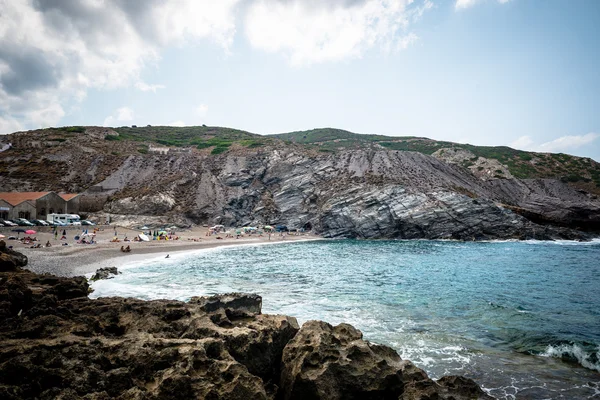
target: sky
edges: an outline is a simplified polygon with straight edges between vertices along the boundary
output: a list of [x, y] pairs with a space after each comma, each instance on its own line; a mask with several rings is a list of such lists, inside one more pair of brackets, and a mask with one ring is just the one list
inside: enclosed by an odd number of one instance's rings
[[330, 127], [361, 133], [403, 136], [409, 135], [479, 145], [505, 145], [529, 151], [559, 152], [600, 159], [600, 0], [281, 0], [0, 0], [0, 133], [54, 126], [89, 125], [198, 125], [225, 126], [262, 134]]

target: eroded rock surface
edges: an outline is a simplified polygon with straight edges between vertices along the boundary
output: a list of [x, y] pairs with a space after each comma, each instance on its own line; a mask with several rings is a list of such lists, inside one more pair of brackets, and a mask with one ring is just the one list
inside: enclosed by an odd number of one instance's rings
[[288, 316], [261, 314], [262, 299], [256, 295], [236, 293], [207, 297], [194, 297], [188, 302], [168, 300], [145, 301], [128, 298], [88, 299], [89, 285], [84, 277], [66, 278], [37, 274], [19, 268], [10, 272], [0, 272], [0, 399], [7, 399], [345, 399], [488, 399], [474, 382], [462, 377], [446, 377], [436, 383], [410, 362], [402, 360], [393, 349], [363, 341], [361, 332], [346, 323], [334, 327], [323, 322], [311, 321], [299, 328], [296, 319]]
[[471, 380], [460, 377], [444, 377], [437, 383], [428, 378], [427, 374], [409, 361], [402, 360], [394, 350], [386, 346], [376, 345], [363, 340], [361, 332], [348, 324], [341, 324], [334, 327], [322, 321], [310, 321], [305, 323], [297, 334], [284, 349], [281, 380], [282, 396], [285, 400], [308, 399], [401, 399], [405, 400], [420, 399], [491, 399]]
[[115, 276], [121, 273], [116, 267], [104, 267], [96, 270], [95, 274], [89, 279], [93, 281], [107, 279], [111, 279]]
[[4, 240], [0, 240], [0, 272], [11, 271], [16, 271], [27, 264], [27, 257], [21, 253], [20, 253], [8, 248]]

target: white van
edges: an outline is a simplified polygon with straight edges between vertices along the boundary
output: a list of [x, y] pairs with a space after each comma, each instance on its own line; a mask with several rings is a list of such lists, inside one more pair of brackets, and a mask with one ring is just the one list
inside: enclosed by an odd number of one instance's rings
[[50, 222], [59, 222], [66, 225], [81, 225], [80, 218], [80, 216], [76, 214], [48, 214], [46, 219]]

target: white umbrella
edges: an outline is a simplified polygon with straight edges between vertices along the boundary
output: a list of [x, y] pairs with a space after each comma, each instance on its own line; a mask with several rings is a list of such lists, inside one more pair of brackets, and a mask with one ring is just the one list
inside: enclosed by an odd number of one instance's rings
[[149, 237], [146, 235], [142, 233], [137, 236], [141, 239], [141, 240], [146, 242], [150, 241]]

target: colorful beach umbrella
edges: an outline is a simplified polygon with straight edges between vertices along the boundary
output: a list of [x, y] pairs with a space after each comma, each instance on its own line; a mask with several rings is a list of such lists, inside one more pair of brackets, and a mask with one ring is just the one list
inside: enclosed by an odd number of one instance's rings
[[29, 235], [38, 233], [34, 230], [29, 229], [31, 230], [26, 230], [25, 233]]

